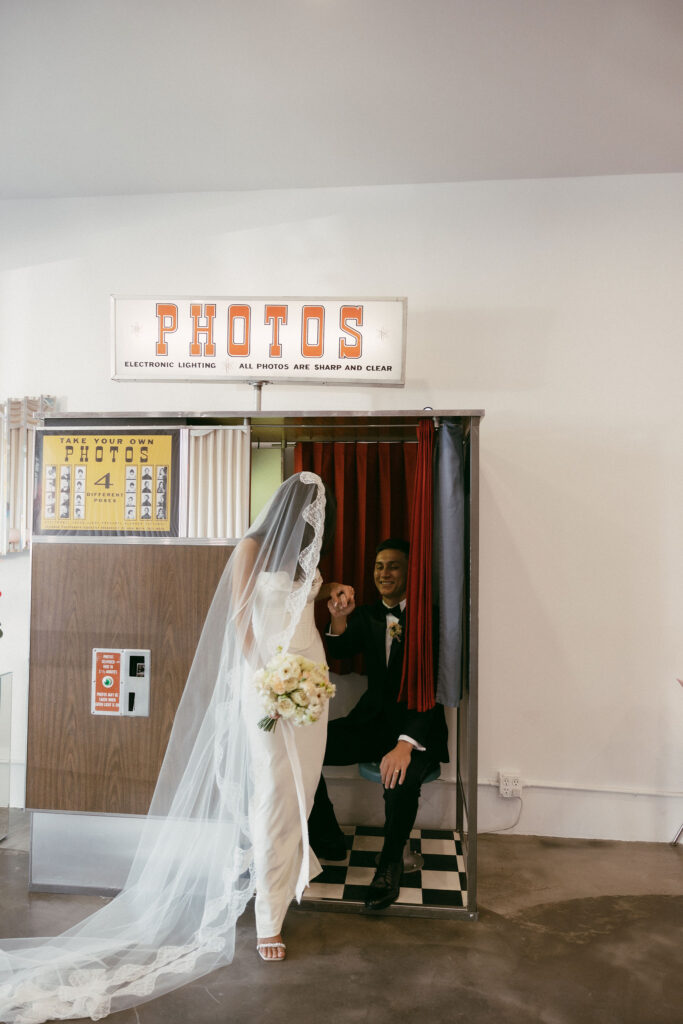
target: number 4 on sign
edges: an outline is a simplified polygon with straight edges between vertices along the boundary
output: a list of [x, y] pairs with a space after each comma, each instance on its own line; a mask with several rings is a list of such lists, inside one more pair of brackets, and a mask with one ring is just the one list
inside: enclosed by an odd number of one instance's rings
[[110, 475], [111, 474], [107, 473], [94, 482], [96, 486], [97, 485], [103, 486], [106, 490], [112, 487], [110, 479]]

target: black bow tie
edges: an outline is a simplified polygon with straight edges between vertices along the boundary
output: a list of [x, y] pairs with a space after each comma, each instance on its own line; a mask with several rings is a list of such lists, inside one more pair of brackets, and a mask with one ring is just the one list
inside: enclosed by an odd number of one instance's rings
[[391, 615], [396, 616], [394, 617], [399, 618], [401, 613], [401, 608], [400, 604], [390, 607], [385, 606], [387, 605], [383, 605], [384, 612], [386, 616]]

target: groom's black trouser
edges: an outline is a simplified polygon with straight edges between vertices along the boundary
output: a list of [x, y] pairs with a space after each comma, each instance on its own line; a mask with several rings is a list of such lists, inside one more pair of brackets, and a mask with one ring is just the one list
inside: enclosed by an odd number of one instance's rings
[[[403, 849], [416, 819], [421, 786], [425, 776], [439, 764], [428, 752], [413, 750], [404, 782], [393, 789], [384, 789], [385, 813], [384, 845], [382, 855], [382, 862], [395, 862], [401, 860]], [[340, 766], [366, 761], [379, 761], [396, 743], [395, 738], [383, 737], [372, 723], [358, 725], [346, 717], [329, 722], [324, 764]], [[341, 833], [324, 779], [321, 775], [309, 820], [309, 834], [314, 850], [317, 842], [334, 842], [340, 838]]]

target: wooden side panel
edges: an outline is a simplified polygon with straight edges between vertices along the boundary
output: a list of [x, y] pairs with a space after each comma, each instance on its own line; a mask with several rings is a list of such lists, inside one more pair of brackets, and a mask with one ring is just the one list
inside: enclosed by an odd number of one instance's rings
[[[204, 619], [231, 549], [219, 546], [34, 544], [32, 559], [32, 598], [27, 783], [28, 808], [120, 813], [146, 813]], [[99, 647], [151, 649], [150, 718], [92, 716], [90, 710], [92, 648]]]

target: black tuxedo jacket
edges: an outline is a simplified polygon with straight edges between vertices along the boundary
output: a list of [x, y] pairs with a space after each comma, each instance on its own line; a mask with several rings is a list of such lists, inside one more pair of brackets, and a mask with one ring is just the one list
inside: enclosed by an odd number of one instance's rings
[[[329, 658], [347, 658], [359, 653], [364, 654], [365, 668], [369, 687], [346, 718], [360, 727], [375, 730], [393, 744], [401, 734], [408, 735], [422, 746], [438, 761], [448, 762], [447, 731], [442, 705], [437, 705], [428, 711], [420, 712], [408, 709], [406, 703], [398, 701], [403, 665], [404, 638], [392, 641], [388, 665], [386, 661], [386, 617], [383, 602], [357, 607], [348, 618], [345, 632], [338, 636], [327, 634], [325, 638]], [[399, 616], [405, 635], [405, 611]]]

